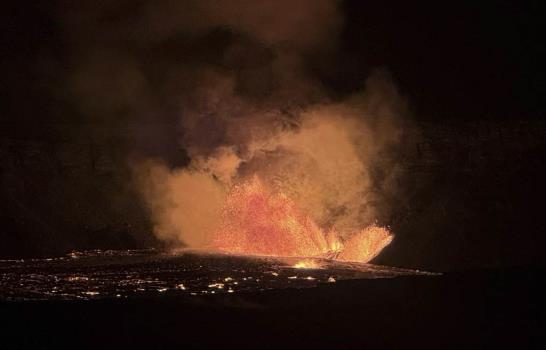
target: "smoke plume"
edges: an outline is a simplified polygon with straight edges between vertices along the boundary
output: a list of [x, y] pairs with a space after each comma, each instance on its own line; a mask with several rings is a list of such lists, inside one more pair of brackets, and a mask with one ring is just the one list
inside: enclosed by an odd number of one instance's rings
[[[381, 202], [382, 191], [395, 191], [392, 179], [396, 175], [389, 150], [400, 138], [399, 120], [406, 106], [386, 72], [377, 71], [364, 82], [362, 90], [343, 97], [324, 86], [307, 63], [335, 50], [337, 36], [343, 26], [343, 17], [337, 0], [234, 0], [230, 1], [200, 0], [180, 1], [162, 0], [157, 1], [91, 1], [88, 9], [80, 3], [75, 8], [67, 1], [61, 8], [67, 42], [72, 45], [72, 68], [66, 72], [71, 94], [77, 97], [79, 109], [91, 118], [129, 119], [134, 123], [137, 137], [131, 159], [137, 186], [149, 209], [157, 237], [175, 244], [202, 247], [207, 246], [221, 223], [223, 203], [233, 187], [256, 177], [268, 188], [289, 197], [324, 230], [336, 229], [343, 236], [375, 222], [386, 208]], [[147, 127], [163, 123], [178, 126], [173, 130]], [[165, 147], [170, 136], [176, 139], [177, 147]], [[382, 176], [376, 177], [378, 167]]]
[[[168, 165], [159, 161], [149, 161], [141, 165], [138, 172], [146, 200], [150, 204], [156, 223], [156, 232], [161, 238], [195, 247], [207, 246], [221, 223], [222, 206], [232, 186], [249, 181], [256, 176], [270, 188], [296, 200], [301, 209], [311, 217], [324, 229], [337, 229], [343, 236], [374, 223], [378, 215], [375, 202], [378, 198], [376, 183], [370, 174], [380, 165], [380, 156], [389, 157], [387, 149], [398, 141], [400, 134], [398, 119], [404, 105], [396, 90], [382, 74], [376, 74], [369, 79], [363, 92], [337, 102], [325, 101], [303, 106], [271, 105], [256, 103], [237, 95], [233, 89], [233, 85], [220, 79], [217, 83], [198, 94], [197, 101], [206, 101], [199, 107], [187, 110], [183, 119], [184, 135], [181, 140], [191, 159], [190, 164], [184, 168], [171, 170]], [[395, 175], [394, 168], [385, 168], [386, 175], [385, 182]]]

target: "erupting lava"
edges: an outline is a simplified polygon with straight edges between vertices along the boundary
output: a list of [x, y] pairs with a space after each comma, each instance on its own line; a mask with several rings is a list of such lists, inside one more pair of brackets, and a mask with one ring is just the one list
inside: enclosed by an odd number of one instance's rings
[[387, 229], [376, 226], [370, 226], [358, 232], [351, 233], [344, 241], [334, 229], [327, 232], [322, 231], [313, 220], [299, 210], [295, 202], [282, 193], [277, 193], [270, 190], [255, 176], [252, 180], [239, 185], [234, 186], [227, 198], [223, 208], [221, 228], [215, 232], [211, 248], [231, 253], [254, 255], [313, 257], [324, 257], [338, 260], [349, 261], [368, 262], [379, 254], [381, 250], [391, 242], [393, 237]]
[[322, 267], [319, 263], [313, 260], [309, 259], [305, 259], [305, 260], [298, 261], [297, 263], [292, 266], [293, 268], [300, 269], [318, 269]]

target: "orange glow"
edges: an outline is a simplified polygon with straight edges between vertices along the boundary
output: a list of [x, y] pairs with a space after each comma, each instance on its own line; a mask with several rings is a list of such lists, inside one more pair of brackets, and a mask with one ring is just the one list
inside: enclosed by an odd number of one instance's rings
[[[326, 233], [308, 216], [301, 211], [293, 200], [282, 193], [270, 191], [255, 175], [250, 181], [234, 186], [228, 195], [222, 210], [221, 228], [215, 232], [211, 248], [229, 253], [289, 257], [324, 257], [337, 260], [367, 262], [373, 258], [387, 245], [391, 242], [392, 236], [387, 229], [376, 226], [370, 226], [358, 232], [348, 235], [347, 239], [343, 241], [338, 233], [333, 229]], [[306, 268], [305, 262], [300, 262], [293, 267], [299, 268]]]
[[315, 261], [308, 259], [300, 261], [299, 261], [291, 267], [298, 269], [319, 269], [323, 267], [320, 264]]

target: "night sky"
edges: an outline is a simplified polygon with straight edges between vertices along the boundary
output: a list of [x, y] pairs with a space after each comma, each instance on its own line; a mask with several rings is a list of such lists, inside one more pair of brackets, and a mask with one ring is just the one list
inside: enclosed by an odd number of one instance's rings
[[[344, 1], [341, 5], [345, 16], [345, 24], [340, 36], [338, 48], [324, 57], [307, 57], [310, 67], [317, 71], [322, 83], [338, 92], [347, 93], [360, 87], [372, 68], [383, 67], [389, 70], [403, 93], [408, 96], [416, 118], [435, 119], [541, 119], [545, 107], [542, 98], [545, 78], [542, 66], [545, 56], [543, 25], [545, 6], [540, 2], [460, 2], [449, 4]], [[12, 2], [4, 6], [1, 35], [2, 65], [2, 92], [9, 112], [4, 114], [4, 120], [17, 121], [26, 118], [32, 119], [33, 123], [59, 118], [59, 109], [66, 109], [55, 88], [60, 89], [58, 72], [66, 69], [73, 51], [66, 42], [63, 23], [59, 20], [58, 2], [23, 4]], [[190, 44], [182, 43], [172, 55], [189, 55], [183, 51], [194, 49]], [[222, 38], [206, 43], [210, 50], [221, 50]], [[126, 4], [120, 11], [131, 12], [131, 5]]]
[[[168, 82], [169, 67], [188, 66], [203, 62], [220, 68], [246, 72], [268, 67], [273, 53], [266, 47], [226, 27], [213, 28], [197, 35], [182, 32], [157, 40], [126, 39], [122, 34], [143, 2], [120, 1], [118, 7], [87, 26], [68, 14], [66, 2], [11, 2], [2, 6], [0, 37], [0, 66], [2, 105], [0, 132], [6, 161], [2, 166], [2, 221], [7, 229], [2, 231], [4, 245], [0, 250], [2, 256], [58, 254], [71, 250], [106, 246], [121, 247], [145, 246], [158, 243], [146, 235], [145, 210], [136, 206], [130, 189], [117, 185], [130, 182], [125, 160], [139, 152], [165, 159], [174, 167], [187, 163], [184, 147], [177, 141], [180, 133], [170, 95], [186, 86], [170, 86]], [[536, 140], [544, 130], [546, 79], [546, 49], [543, 25], [546, 7], [542, 2], [471, 2], [438, 3], [343, 1], [339, 4], [344, 21], [334, 46], [319, 52], [310, 50], [302, 54], [305, 70], [334, 99], [341, 99], [362, 88], [367, 77], [379, 69], [389, 75], [408, 104], [408, 120], [441, 126], [447, 123], [508, 123], [508, 129], [520, 122], [531, 123], [519, 137], [530, 140], [525, 133], [533, 129]], [[539, 223], [544, 189], [544, 143], [516, 152], [517, 140], [506, 146], [505, 160], [499, 168], [487, 161], [496, 157], [484, 151], [483, 162], [472, 176], [433, 170], [424, 188], [406, 190], [423, 203], [414, 213], [424, 222], [433, 203], [446, 203], [449, 218], [420, 237], [416, 232], [429, 227], [419, 222], [406, 226], [392, 218], [402, 234], [398, 242], [385, 252], [382, 263], [443, 269], [544, 263], [539, 246], [545, 242], [543, 226]], [[87, 60], [112, 63], [112, 75], [116, 74], [117, 57], [128, 57], [146, 73], [149, 102], [126, 103], [141, 96], [129, 88], [129, 94], [108, 94], [126, 88], [125, 81], [112, 79], [112, 85], [94, 87], [105, 93], [90, 101], [82, 99], [69, 83], [75, 67]], [[92, 155], [107, 152], [115, 160], [104, 176], [80, 181], [60, 171], [55, 184], [45, 180], [50, 175], [21, 178], [41, 165], [24, 165], [30, 151], [24, 150], [36, 140], [40, 153], [80, 149], [92, 169], [98, 167]], [[47, 202], [80, 202], [83, 218], [92, 216], [95, 223], [82, 228], [74, 223], [65, 224], [62, 211], [51, 215]], [[275, 81], [274, 76], [268, 81], [244, 80], [241, 90], [259, 100]], [[246, 54], [225, 61], [227, 51], [234, 43], [243, 47]], [[119, 189], [115, 199], [95, 194], [94, 187]], [[124, 137], [133, 124], [145, 125], [128, 142]], [[472, 230], [461, 233], [452, 227], [461, 218]], [[76, 227], [83, 229], [82, 238], [74, 238], [67, 231]], [[451, 168], [451, 158], [443, 156], [442, 170]], [[93, 210], [106, 204], [112, 208], [98, 214]], [[84, 146], [70, 146], [70, 142], [91, 140]], [[472, 212], [463, 220], [462, 207]], [[453, 146], [446, 154], [455, 154], [458, 146]], [[100, 56], [106, 49], [116, 55]], [[454, 126], [464, 135], [464, 127]]]

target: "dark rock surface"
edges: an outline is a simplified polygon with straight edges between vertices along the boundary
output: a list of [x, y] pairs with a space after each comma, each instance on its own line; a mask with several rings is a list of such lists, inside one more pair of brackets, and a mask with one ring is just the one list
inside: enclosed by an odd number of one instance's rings
[[302, 348], [355, 349], [372, 348], [409, 349], [494, 349], [502, 348], [543, 349], [546, 344], [546, 320], [544, 270], [488, 270], [448, 274], [438, 277], [411, 276], [377, 280], [353, 280], [321, 285], [316, 288], [277, 290], [264, 292], [194, 297], [162, 297], [120, 300], [2, 303], [0, 316], [3, 326], [1, 330], [2, 344], [9, 348], [47, 349], [60, 347], [117, 349], [138, 348], [168, 349], [173, 348], [248, 348], [257, 349]]

